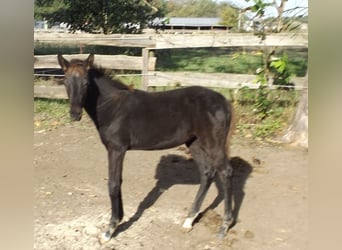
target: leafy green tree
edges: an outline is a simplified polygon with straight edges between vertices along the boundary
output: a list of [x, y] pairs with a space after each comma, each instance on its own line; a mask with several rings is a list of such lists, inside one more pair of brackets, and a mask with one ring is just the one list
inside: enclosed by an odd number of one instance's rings
[[220, 13], [220, 24], [232, 27], [237, 27], [238, 23], [239, 14], [237, 9], [235, 9], [230, 6], [225, 4], [225, 5], [222, 6]]
[[219, 16], [219, 6], [215, 1], [211, 0], [179, 0], [177, 1], [169, 1], [168, 5], [167, 6], [167, 16], [170, 17], [215, 17]]
[[34, 18], [37, 20], [45, 20], [49, 19], [52, 14], [59, 10], [64, 8], [65, 5], [63, 1], [53, 0], [35, 0], [34, 3]]
[[68, 23], [72, 31], [80, 30], [88, 32], [100, 31], [106, 34], [113, 33], [138, 33], [152, 20], [156, 17], [163, 16], [164, 12], [165, 4], [162, 0], [76, 0], [65, 0], [61, 1], [53, 0], [35, 0], [35, 17], [43, 18], [51, 22], [61, 22]]

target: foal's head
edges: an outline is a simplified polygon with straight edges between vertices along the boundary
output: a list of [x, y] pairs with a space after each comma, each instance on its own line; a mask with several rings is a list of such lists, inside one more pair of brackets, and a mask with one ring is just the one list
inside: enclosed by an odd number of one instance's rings
[[82, 116], [82, 110], [84, 103], [88, 85], [89, 85], [88, 78], [88, 71], [93, 65], [94, 59], [94, 55], [90, 54], [86, 60], [73, 59], [70, 61], [66, 60], [62, 55], [58, 55], [58, 61], [60, 65], [64, 72], [65, 77], [64, 82], [69, 100], [70, 106], [70, 116], [73, 121], [79, 121]]

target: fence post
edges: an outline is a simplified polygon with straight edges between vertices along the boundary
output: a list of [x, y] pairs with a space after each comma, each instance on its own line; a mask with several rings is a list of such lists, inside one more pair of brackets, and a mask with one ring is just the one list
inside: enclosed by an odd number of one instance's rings
[[147, 48], [143, 48], [142, 51], [142, 84], [142, 89], [146, 91], [148, 88], [148, 77], [149, 61], [149, 49]]

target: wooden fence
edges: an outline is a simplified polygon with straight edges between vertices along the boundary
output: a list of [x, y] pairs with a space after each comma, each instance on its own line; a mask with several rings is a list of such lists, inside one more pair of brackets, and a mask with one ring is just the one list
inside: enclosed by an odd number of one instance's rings
[[268, 35], [264, 41], [255, 35], [248, 33], [233, 33], [221, 32], [184, 34], [147, 34], [127, 35], [115, 34], [111, 35], [95, 34], [87, 34], [83, 33], [79, 34], [63, 33], [48, 33], [34, 32], [34, 42], [37, 43], [73, 44], [90, 45], [102, 45], [122, 47], [136, 47], [154, 49], [190, 48], [203, 47], [223, 47], [264, 46], [285, 46], [308, 47], [308, 33], [283, 33]]
[[[159, 86], [179, 86], [200, 85], [210, 87], [235, 88], [240, 88], [245, 86], [257, 89], [258, 85], [254, 83], [256, 75], [227, 74], [221, 73], [179, 72], [155, 72], [156, 58], [151, 56], [149, 51], [159, 49], [186, 48], [213, 47], [251, 47], [270, 46], [293, 47], [308, 47], [308, 38], [307, 33], [291, 34], [284, 34], [268, 35], [264, 41], [252, 34], [240, 34], [223, 32], [219, 33], [191, 34], [154, 34], [132, 35], [105, 35], [57, 33], [47, 33], [35, 32], [34, 37], [35, 43], [76, 44], [81, 45], [103, 45], [114, 46], [137, 47], [142, 48], [142, 57], [121, 55], [95, 55], [95, 63], [103, 67], [112, 69], [139, 70], [142, 74], [142, 89], [146, 90], [148, 87]], [[38, 85], [34, 87], [34, 93], [36, 97], [59, 98], [66, 98], [65, 90], [59, 86], [47, 87]], [[48, 55], [46, 56], [35, 56], [34, 61], [34, 69], [59, 68], [56, 55]], [[296, 77], [294, 81], [296, 88], [301, 89], [303, 85], [304, 78]], [[66, 55], [65, 57], [69, 59], [74, 58], [86, 58], [87, 55], [81, 54], [76, 55]]]
[[[137, 56], [117, 55], [96, 55], [95, 63], [102, 67], [111, 69], [128, 70], [132, 70], [143, 71], [143, 64], [142, 57]], [[34, 56], [34, 68], [37, 69], [56, 68], [54, 69], [60, 68], [57, 59], [57, 55], [42, 55], [40, 56]], [[150, 57], [146, 65], [146, 69], [150, 71], [155, 71], [156, 57]], [[63, 54], [64, 57], [69, 60], [75, 58], [86, 59], [87, 55], [83, 54], [79, 54], [65, 55]]]

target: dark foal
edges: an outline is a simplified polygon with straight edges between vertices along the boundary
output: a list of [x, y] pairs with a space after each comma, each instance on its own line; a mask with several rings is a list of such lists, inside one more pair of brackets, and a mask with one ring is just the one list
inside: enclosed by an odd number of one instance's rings
[[184, 228], [191, 229], [194, 221], [199, 213], [201, 205], [210, 186], [216, 174], [218, 174], [224, 189], [224, 216], [223, 223], [218, 234], [223, 237], [233, 222], [231, 203], [231, 185], [232, 167], [227, 155], [228, 137], [232, 116], [232, 108], [230, 103], [220, 94], [206, 88], [196, 86], [161, 92], [150, 93], [138, 90], [133, 90], [119, 81], [111, 79], [102, 69], [97, 68], [93, 65], [94, 55], [90, 54], [86, 60], [75, 59], [68, 61], [62, 55], [58, 55], [58, 61], [65, 74], [64, 82], [69, 99], [71, 120], [80, 121], [82, 114], [82, 108], [84, 108], [93, 121], [99, 133], [100, 137], [108, 152], [109, 170], [108, 186], [110, 195], [112, 212], [109, 227], [102, 237], [102, 242], [109, 240], [123, 217], [123, 207], [121, 190], [123, 161], [126, 151], [131, 149], [142, 150], [150, 150], [165, 149], [184, 144], [188, 147], [199, 168], [201, 179], [199, 190], [183, 226]]

